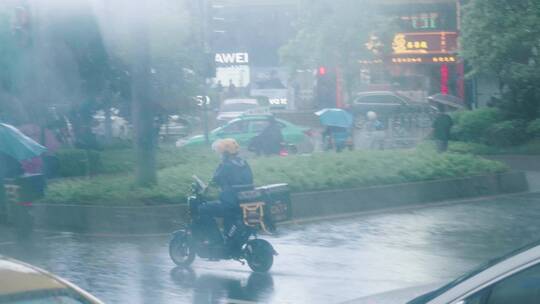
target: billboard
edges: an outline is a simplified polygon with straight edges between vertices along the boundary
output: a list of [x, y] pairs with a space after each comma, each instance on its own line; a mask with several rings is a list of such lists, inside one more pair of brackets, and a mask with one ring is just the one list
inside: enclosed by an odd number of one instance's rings
[[424, 54], [451, 54], [457, 52], [457, 32], [418, 32], [414, 33], [396, 33], [392, 42], [393, 55], [410, 54], [415, 54], [419, 55]]
[[216, 82], [220, 82], [224, 86], [228, 86], [232, 83], [236, 87], [245, 87], [249, 85], [251, 76], [250, 73], [249, 58], [249, 54], [245, 52], [231, 52], [227, 53], [215, 53], [216, 73]]

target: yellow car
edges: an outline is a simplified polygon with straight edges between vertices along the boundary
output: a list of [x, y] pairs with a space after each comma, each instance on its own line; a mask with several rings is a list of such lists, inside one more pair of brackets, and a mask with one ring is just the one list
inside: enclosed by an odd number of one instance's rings
[[0, 304], [61, 304], [102, 304], [103, 302], [76, 286], [45, 271], [33, 266], [11, 259], [0, 256]]

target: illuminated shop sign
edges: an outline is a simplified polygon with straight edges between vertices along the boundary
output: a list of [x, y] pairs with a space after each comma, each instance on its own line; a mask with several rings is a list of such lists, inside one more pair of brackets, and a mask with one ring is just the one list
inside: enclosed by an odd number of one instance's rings
[[383, 63], [383, 60], [381, 59], [376, 59], [372, 60], [359, 60], [358, 63], [360, 63], [362, 65], [366, 65], [379, 64]]
[[[398, 1], [391, 1], [396, 3], [396, 5], [390, 5], [385, 8], [385, 11], [391, 16], [397, 19], [399, 25], [403, 32], [447, 31], [456, 31], [458, 19], [456, 1], [409, 1], [402, 0]], [[412, 2], [431, 2], [431, 4], [427, 3], [409, 3]], [[440, 3], [436, 4], [433, 2], [451, 2], [449, 3]]]
[[392, 58], [392, 63], [421, 63], [425, 60], [423, 58], [419, 57], [407, 57], [405, 58]]
[[251, 89], [250, 95], [255, 97], [260, 96], [268, 97], [268, 101], [270, 108], [274, 109], [281, 108], [285, 108], [289, 105], [288, 94], [288, 89]]
[[270, 98], [269, 100], [269, 104], [273, 106], [284, 106], [288, 105], [288, 101], [287, 98]]
[[430, 13], [422, 13], [409, 16], [401, 16], [400, 19], [410, 25], [411, 28], [416, 30], [439, 29], [439, 21], [440, 17], [439, 13], [434, 12]]
[[443, 56], [441, 57], [435, 57], [431, 58], [432, 62], [435, 63], [450, 63], [457, 62], [457, 58], [454, 56]]
[[425, 56], [411, 56], [393, 57], [390, 59], [391, 63], [396, 64], [408, 64], [423, 63], [429, 64], [452, 63], [457, 63], [459, 59], [455, 56], [442, 56], [429, 55]]
[[215, 56], [215, 60], [216, 64], [221, 65], [245, 65], [249, 64], [249, 57], [248, 53], [217, 53]]
[[447, 54], [456, 52], [457, 48], [457, 32], [419, 32], [417, 33], [397, 33], [394, 37], [392, 44], [393, 52], [395, 55], [404, 54]]
[[215, 53], [216, 75], [216, 82], [220, 83], [224, 86], [228, 86], [232, 84], [237, 87], [245, 87], [249, 84], [251, 76], [249, 62], [249, 54], [245, 52], [233, 52], [229, 53]]

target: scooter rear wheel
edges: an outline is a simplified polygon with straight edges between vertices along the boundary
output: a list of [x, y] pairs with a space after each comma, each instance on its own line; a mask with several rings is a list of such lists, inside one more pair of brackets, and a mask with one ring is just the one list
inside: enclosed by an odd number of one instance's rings
[[255, 239], [247, 242], [245, 249], [245, 258], [250, 268], [255, 272], [268, 272], [273, 264], [273, 259], [275, 252], [273, 248], [270, 243], [265, 240], [259, 239]]
[[184, 267], [189, 266], [194, 261], [195, 257], [195, 252], [191, 243], [189, 236], [184, 233], [179, 233], [174, 235], [169, 244], [169, 254], [172, 260], [176, 265]]

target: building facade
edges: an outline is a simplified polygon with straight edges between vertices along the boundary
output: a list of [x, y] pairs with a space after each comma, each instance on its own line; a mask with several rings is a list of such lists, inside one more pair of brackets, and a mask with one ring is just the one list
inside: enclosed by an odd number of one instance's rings
[[381, 41], [391, 46], [391, 52], [376, 59], [366, 60], [360, 60], [361, 89], [366, 91], [380, 89], [397, 91], [417, 100], [424, 100], [427, 96], [439, 93], [444, 94], [450, 94], [464, 99], [466, 94], [463, 63], [458, 56], [459, 40], [459, 1], [453, 0], [444, 1], [440, 0], [387, 0], [381, 2], [381, 10], [385, 15], [398, 23], [398, 30], [390, 36], [393, 41]]
[[[280, 64], [279, 49], [295, 35], [294, 23], [301, 14], [297, 0], [212, 0], [211, 5], [211, 48], [216, 56], [217, 76], [215, 81], [225, 88], [231, 85], [248, 95], [266, 95], [276, 108], [293, 110], [317, 107], [317, 102], [313, 99], [317, 94], [316, 76], [318, 67], [313, 67], [313, 71], [298, 71], [293, 85], [289, 79], [289, 71]], [[381, 12], [390, 19], [398, 21], [398, 30], [390, 35], [390, 40], [380, 42], [391, 46], [391, 53], [378, 58], [360, 59], [358, 74], [362, 79], [358, 91], [390, 90], [402, 93], [416, 100], [424, 100], [428, 96], [438, 93], [450, 94], [467, 100], [470, 89], [464, 78], [464, 65], [458, 56], [460, 21], [460, 0], [382, 0], [378, 2]], [[331, 82], [335, 87], [331, 95], [335, 97], [335, 101], [328, 102], [338, 106], [352, 99], [344, 94], [338, 75], [328, 74], [325, 78], [338, 77]], [[333, 71], [332, 67], [328, 67], [328, 71]]]
[[210, 36], [210, 48], [215, 55], [216, 71], [215, 84], [225, 88], [234, 87], [241, 95], [262, 96], [267, 97], [271, 107], [275, 109], [294, 109], [294, 95], [288, 80], [288, 71], [280, 65], [279, 49], [295, 35], [293, 24], [297, 17], [297, 8], [296, 1], [264, 0], [245, 1], [237, 0], [212, 0], [210, 7], [211, 13]]

